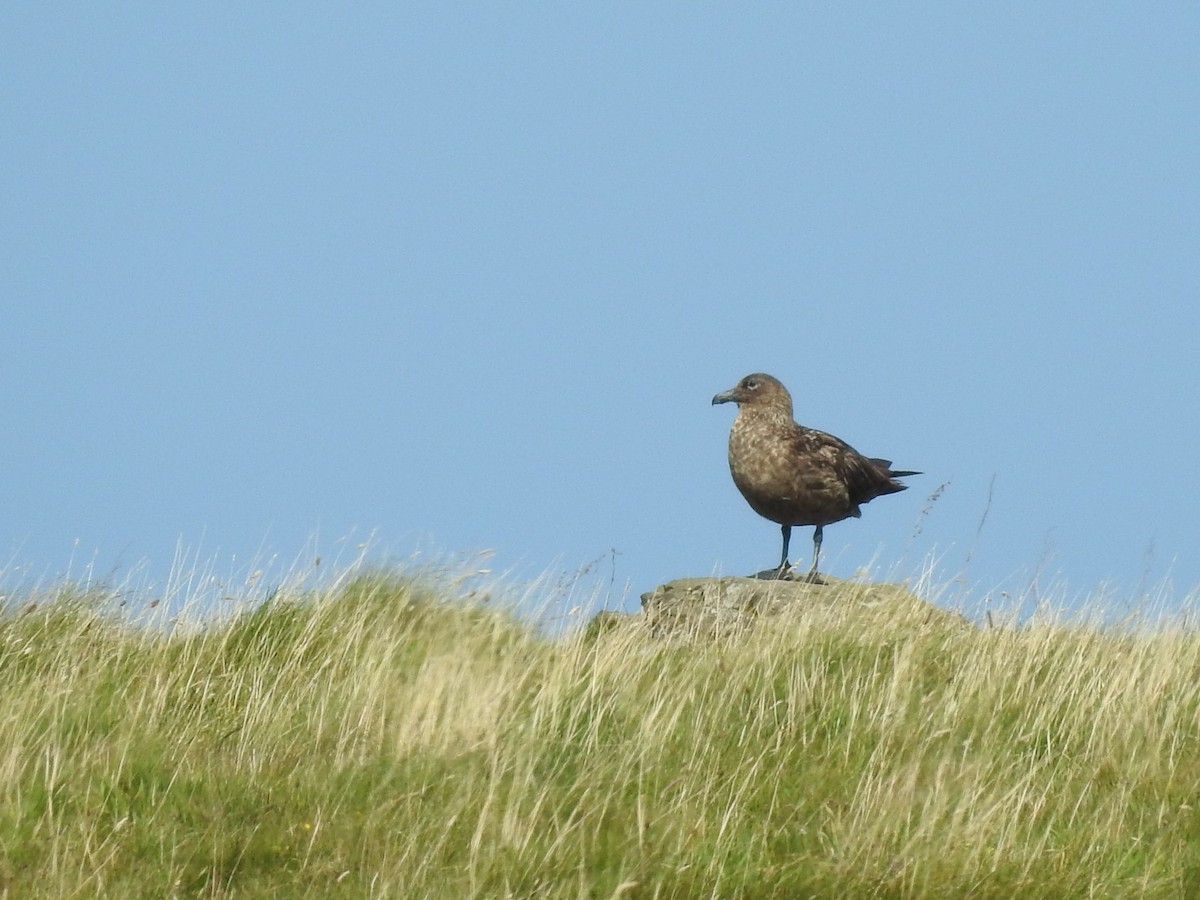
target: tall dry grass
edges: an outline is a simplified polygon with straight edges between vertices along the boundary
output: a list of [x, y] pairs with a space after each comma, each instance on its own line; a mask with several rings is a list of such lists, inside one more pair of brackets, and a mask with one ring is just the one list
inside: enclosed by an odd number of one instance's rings
[[990, 630], [807, 610], [719, 642], [662, 642], [627, 628], [551, 641], [503, 612], [460, 602], [435, 583], [375, 574], [326, 590], [277, 595], [265, 606], [204, 627], [169, 630], [125, 623], [108, 612], [102, 596], [13, 607], [0, 624], [0, 897], [211, 897], [1192, 897], [1199, 893], [1200, 637], [1183, 627], [1145, 631], [1048, 623]]

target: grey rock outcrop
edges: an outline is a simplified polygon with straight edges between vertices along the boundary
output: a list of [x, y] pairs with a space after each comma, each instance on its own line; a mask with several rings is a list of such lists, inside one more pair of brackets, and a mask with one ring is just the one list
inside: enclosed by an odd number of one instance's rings
[[631, 614], [604, 612], [597, 615], [588, 630], [599, 634], [614, 628], [645, 629], [655, 636], [680, 639], [730, 636], [767, 623], [789, 623], [830, 626], [850, 620], [864, 627], [876, 624], [900, 630], [923, 627], [973, 628], [965, 617], [922, 600], [902, 585], [843, 581], [825, 576], [825, 583], [734, 577], [685, 578], [668, 582], [641, 596], [643, 611]]

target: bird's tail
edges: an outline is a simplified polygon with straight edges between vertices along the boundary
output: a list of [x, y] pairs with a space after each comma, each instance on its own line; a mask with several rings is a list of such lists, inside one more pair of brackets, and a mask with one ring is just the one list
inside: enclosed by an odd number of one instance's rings
[[891, 470], [892, 461], [880, 458], [872, 458], [872, 462], [876, 464], [889, 478], [894, 478], [924, 474], [923, 472], [915, 471], [895, 471]]

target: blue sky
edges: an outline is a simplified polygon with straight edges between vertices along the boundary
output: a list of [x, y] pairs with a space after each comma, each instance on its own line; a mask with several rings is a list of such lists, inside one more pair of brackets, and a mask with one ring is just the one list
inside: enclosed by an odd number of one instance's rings
[[[724, 446], [733, 411], [708, 401], [752, 370], [776, 374], [794, 393], [797, 419], [926, 475], [825, 532], [823, 567], [845, 577], [863, 566], [903, 579], [933, 565], [936, 578], [972, 598], [1053, 586], [1072, 597], [1099, 589], [1129, 604], [1148, 590], [1180, 599], [1200, 585], [1197, 429], [1200, 388], [1200, 7], [1195, 4], [390, 4], [300, 4], [17, 6], [0, 14], [0, 285], [4, 306], [1, 413], [5, 428], [1, 551], [9, 581], [92, 571], [118, 580], [134, 568], [163, 578], [179, 550], [233, 568], [261, 559], [338, 558], [367, 537], [381, 559], [496, 552], [486, 565], [520, 578], [596, 565], [615, 605], [675, 576], [751, 572], [775, 562], [779, 530], [746, 508], [728, 476]], [[793, 560], [807, 561], [811, 530], [793, 536]]]

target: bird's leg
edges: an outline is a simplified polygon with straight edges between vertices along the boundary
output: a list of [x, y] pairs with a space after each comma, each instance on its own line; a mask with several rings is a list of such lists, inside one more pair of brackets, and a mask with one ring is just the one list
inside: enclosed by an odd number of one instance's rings
[[824, 581], [818, 573], [818, 564], [820, 549], [823, 537], [823, 527], [820, 525], [816, 525], [813, 537], [813, 560], [812, 565], [804, 580], [811, 583], [820, 584], [824, 584]]
[[788, 570], [789, 566], [787, 559], [791, 533], [791, 525], [785, 524], [781, 526], [782, 536], [782, 548], [781, 561], [778, 570], [777, 578], [783, 578]]

